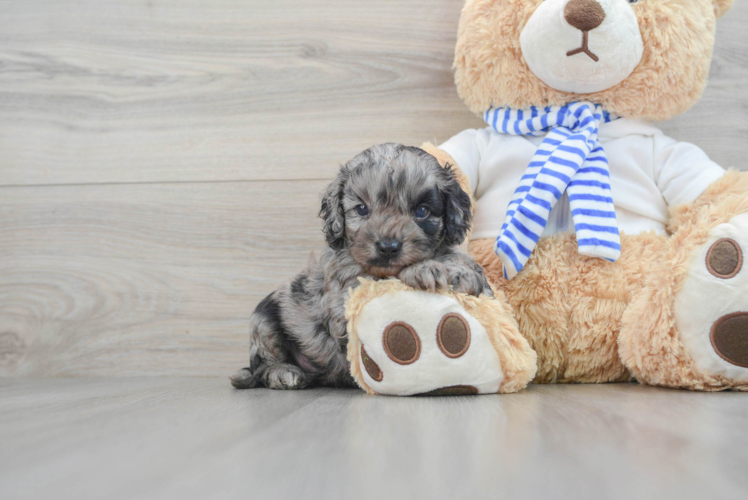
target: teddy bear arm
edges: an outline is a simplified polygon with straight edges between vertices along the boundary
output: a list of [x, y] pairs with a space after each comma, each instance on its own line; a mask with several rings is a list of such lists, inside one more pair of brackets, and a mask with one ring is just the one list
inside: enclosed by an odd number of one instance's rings
[[670, 234], [675, 235], [682, 229], [688, 229], [695, 224], [704, 229], [709, 230], [720, 224], [727, 222], [734, 217], [748, 212], [748, 172], [742, 172], [730, 169], [723, 177], [713, 183], [695, 200], [691, 203], [671, 207], [667, 229]]
[[425, 151], [434, 156], [438, 161], [442, 167], [450, 166], [452, 170], [453, 174], [463, 190], [470, 195], [473, 206], [475, 201], [473, 197], [473, 194], [468, 176], [463, 171], [450, 154], [429, 142], [425, 142], [420, 147]]

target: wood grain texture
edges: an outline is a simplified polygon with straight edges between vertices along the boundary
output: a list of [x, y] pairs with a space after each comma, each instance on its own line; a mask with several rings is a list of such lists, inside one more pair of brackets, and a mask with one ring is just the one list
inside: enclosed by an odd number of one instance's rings
[[275, 0], [271, 2], [237, 0], [69, 1], [0, 2], [0, 150], [3, 154], [0, 185], [217, 180], [302, 179], [331, 177], [337, 165], [369, 146], [394, 140], [415, 145], [432, 138], [446, 139], [454, 132], [480, 123], [457, 98], [450, 68], [461, 2], [457, 0], [425, 0], [366, 2], [355, 0]]
[[86, 498], [231, 499], [414, 499], [622, 499], [734, 500], [745, 497], [748, 486], [748, 435], [742, 431], [748, 424], [748, 400], [741, 393], [701, 394], [624, 384], [597, 386], [531, 386], [521, 394], [466, 397], [422, 398], [369, 397], [357, 390], [267, 391], [233, 391], [225, 379], [137, 379], [0, 380], [0, 497], [7, 500], [53, 498], [62, 500]]
[[748, 37], [745, 33], [745, 28], [748, 24], [748, 2], [738, 0], [727, 14], [717, 22], [717, 33], [713, 59], [708, 86], [700, 102], [688, 112], [660, 125], [665, 133], [678, 140], [691, 142], [704, 149], [711, 158], [725, 168], [737, 168], [741, 170], [748, 170], [745, 139], [748, 135], [748, 89], [745, 84], [748, 80]]
[[[482, 125], [457, 98], [450, 67], [461, 0], [387, 0], [373, 3], [356, 0], [211, 0], [63, 0], [0, 1], [0, 375], [225, 375], [245, 362], [247, 317], [261, 297], [300, 269], [310, 251], [323, 245], [317, 220], [318, 194], [339, 164], [371, 144], [393, 140], [413, 144], [429, 139], [440, 141], [465, 128]], [[710, 86], [696, 109], [662, 126], [669, 135], [701, 145], [720, 164], [742, 168], [748, 127], [748, 40], [744, 34], [748, 4], [739, 1], [731, 13], [720, 21]]]
[[[392, 141], [414, 144], [433, 139], [443, 141], [463, 129], [482, 125], [457, 98], [450, 67], [461, 0], [394, 0], [375, 2], [352, 0], [277, 0], [270, 2], [235, 0], [70, 1], [28, 0], [22, 2], [0, 1], [0, 117], [1, 185], [218, 180], [309, 179], [331, 177], [336, 165], [371, 144]], [[702, 102], [693, 111], [663, 126], [672, 136], [700, 144], [719, 164], [743, 167], [742, 150], [736, 147], [748, 133], [748, 95], [743, 84], [748, 77], [748, 43], [742, 29], [748, 22], [748, 6], [740, 2], [720, 24], [711, 83]]]
[[284, 182], [38, 187], [6, 189], [0, 205], [0, 374], [56, 376], [164, 374], [228, 375], [247, 363], [248, 317], [256, 303], [283, 281], [300, 271], [311, 251], [324, 245], [320, 222], [317, 218], [319, 193], [327, 182]]

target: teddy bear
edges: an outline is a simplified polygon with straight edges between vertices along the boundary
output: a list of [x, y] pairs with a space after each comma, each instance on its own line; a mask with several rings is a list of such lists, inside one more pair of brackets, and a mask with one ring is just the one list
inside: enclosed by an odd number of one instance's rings
[[363, 281], [347, 299], [348, 353], [353, 377], [366, 392], [392, 395], [504, 393], [520, 391], [529, 383], [603, 383], [635, 380], [644, 384], [701, 391], [748, 390], [748, 266], [742, 266], [748, 245], [748, 173], [723, 169], [696, 146], [667, 137], [653, 123], [684, 113], [699, 100], [708, 78], [717, 19], [729, 10], [733, 0], [467, 0], [461, 12], [454, 62], [456, 87], [466, 105], [486, 122], [485, 128], [460, 132], [442, 144], [425, 143], [421, 146], [451, 170], [474, 201], [474, 224], [467, 244], [470, 254], [483, 266], [496, 298], [462, 296], [446, 289], [431, 293], [411, 289], [396, 280]]

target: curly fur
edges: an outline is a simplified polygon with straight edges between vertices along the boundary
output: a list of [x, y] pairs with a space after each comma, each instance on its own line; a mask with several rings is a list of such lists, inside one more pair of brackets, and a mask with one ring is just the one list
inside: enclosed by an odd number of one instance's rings
[[[360, 277], [379, 278], [396, 277], [414, 288], [433, 291], [449, 289], [473, 295], [493, 295], [481, 267], [467, 255], [456, 248], [469, 231], [471, 216], [471, 199], [462, 189], [449, 168], [442, 168], [436, 158], [421, 149], [394, 144], [384, 144], [366, 150], [341, 167], [340, 172], [322, 195], [320, 214], [328, 247], [318, 257], [312, 256], [306, 269], [260, 302], [250, 319], [250, 366], [239, 371], [231, 380], [236, 388], [268, 387], [278, 389], [298, 389], [311, 385], [354, 386], [345, 352], [347, 344], [345, 305], [349, 290], [358, 286]], [[385, 250], [381, 242], [397, 243], [397, 251]]]

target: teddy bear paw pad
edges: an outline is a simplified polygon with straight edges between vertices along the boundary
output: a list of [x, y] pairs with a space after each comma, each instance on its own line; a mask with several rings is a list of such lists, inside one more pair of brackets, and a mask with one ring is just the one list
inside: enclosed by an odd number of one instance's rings
[[748, 269], [744, 265], [744, 255], [748, 248], [748, 213], [734, 218], [727, 223], [719, 225], [711, 231], [705, 244], [699, 249], [675, 301], [674, 313], [683, 345], [700, 370], [711, 375], [718, 375], [738, 381], [748, 381]]
[[437, 330], [437, 342], [439, 347], [446, 356], [452, 358], [457, 358], [465, 354], [469, 347], [470, 343], [470, 330], [469, 325], [465, 319], [460, 315], [456, 313], [449, 313], [443, 317]]
[[402, 365], [407, 365], [413, 363], [419, 358], [421, 349], [421, 342], [413, 327], [404, 322], [399, 321], [391, 324], [385, 329], [383, 336], [383, 344], [385, 351], [390, 359], [395, 362]]
[[380, 394], [395, 395], [425, 395], [429, 396], [492, 393], [497, 393], [504, 378], [499, 357], [484, 327], [453, 298], [449, 296], [409, 290], [380, 296], [367, 304], [355, 322], [361, 347], [359, 353], [363, 376], [367, 385]]

